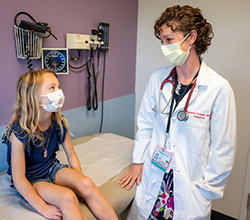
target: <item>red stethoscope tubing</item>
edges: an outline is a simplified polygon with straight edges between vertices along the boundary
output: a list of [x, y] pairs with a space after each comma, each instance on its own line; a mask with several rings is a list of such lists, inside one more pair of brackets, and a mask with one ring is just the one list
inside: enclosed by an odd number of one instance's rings
[[[174, 88], [175, 74], [176, 72], [174, 68], [166, 79], [163, 79], [165, 80], [161, 83], [160, 90], [162, 90], [166, 82], [167, 83], [168, 82], [172, 84]], [[171, 76], [173, 76], [173, 80], [171, 80], [173, 81], [169, 80]], [[172, 92], [173, 94], [174, 89], [173, 87]]]
[[[173, 88], [172, 89], [172, 96], [174, 92], [175, 87], [174, 89], [174, 87], [175, 75], [176, 71], [174, 68], [166, 79], [163, 79], [165, 80], [161, 83], [160, 90], [161, 92], [165, 84], [166, 83], [168, 82], [172, 84]], [[195, 87], [197, 79], [197, 76], [194, 80], [193, 78], [193, 83], [192, 81], [193, 84], [191, 88], [187, 99], [184, 107], [184, 110], [187, 114], [187, 110], [190, 100], [191, 96]], [[171, 76], [173, 77], [172, 81], [170, 80], [169, 80]]]
[[187, 110], [190, 99], [196, 84], [197, 78], [195, 78], [193, 82], [193, 84], [190, 91], [187, 99], [184, 107], [184, 110], [187, 114]]

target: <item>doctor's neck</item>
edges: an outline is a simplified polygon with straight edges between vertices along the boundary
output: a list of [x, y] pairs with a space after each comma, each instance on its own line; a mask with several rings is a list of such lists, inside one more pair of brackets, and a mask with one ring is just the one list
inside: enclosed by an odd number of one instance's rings
[[192, 80], [198, 71], [200, 67], [200, 61], [198, 56], [196, 55], [198, 54], [191, 53], [190, 54], [185, 63], [181, 66], [176, 66], [177, 76], [178, 74], [178, 80], [181, 84], [186, 85], [190, 84]]

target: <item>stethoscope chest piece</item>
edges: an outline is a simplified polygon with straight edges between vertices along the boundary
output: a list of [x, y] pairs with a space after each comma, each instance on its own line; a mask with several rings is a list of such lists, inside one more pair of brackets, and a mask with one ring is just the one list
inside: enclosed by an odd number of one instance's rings
[[189, 115], [186, 111], [182, 110], [180, 111], [179, 111], [177, 115], [177, 119], [180, 121], [187, 121], [189, 117]]

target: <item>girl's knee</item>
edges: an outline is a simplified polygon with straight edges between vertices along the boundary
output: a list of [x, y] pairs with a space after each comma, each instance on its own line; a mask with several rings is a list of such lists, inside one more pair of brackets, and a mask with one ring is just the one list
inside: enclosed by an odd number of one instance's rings
[[64, 205], [69, 204], [78, 203], [78, 200], [76, 195], [73, 191], [69, 189], [65, 189], [61, 195], [61, 198], [60, 199], [62, 204]]
[[97, 189], [97, 187], [94, 183], [90, 178], [84, 176], [80, 182], [79, 183], [80, 190], [85, 197], [90, 195], [94, 193]]

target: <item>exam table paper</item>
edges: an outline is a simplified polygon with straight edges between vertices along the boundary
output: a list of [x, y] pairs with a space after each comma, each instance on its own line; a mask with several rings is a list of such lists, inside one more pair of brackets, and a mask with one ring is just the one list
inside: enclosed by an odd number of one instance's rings
[[[96, 185], [99, 186], [115, 176], [126, 167], [131, 164], [132, 160], [132, 154], [134, 143], [132, 139], [109, 133], [99, 136], [94, 138], [89, 141], [85, 142], [74, 147], [80, 161], [83, 174], [91, 178]], [[58, 158], [62, 164], [67, 162], [67, 160], [64, 151], [58, 153]]]

